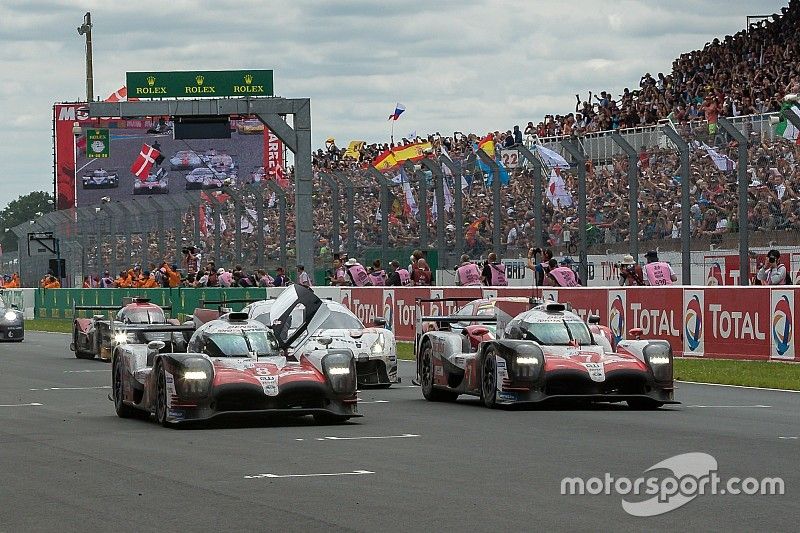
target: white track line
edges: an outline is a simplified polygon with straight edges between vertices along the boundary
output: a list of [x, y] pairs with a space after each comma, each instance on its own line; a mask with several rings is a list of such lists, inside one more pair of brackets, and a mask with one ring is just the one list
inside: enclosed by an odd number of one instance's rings
[[378, 404], [389, 403], [389, 401], [387, 400], [369, 400], [367, 401], [359, 399], [357, 404]]
[[41, 406], [44, 404], [38, 403], [27, 403], [23, 404], [0, 404], [0, 407], [15, 407], [34, 406]]
[[111, 370], [109, 369], [99, 369], [95, 370], [66, 370], [62, 371], [65, 373], [91, 373], [108, 372]]
[[772, 406], [766, 405], [689, 405], [685, 407], [692, 408], [772, 408]]
[[800, 440], [800, 436], [779, 436], [778, 438], [780, 439], [789, 440]]
[[351, 475], [360, 475], [375, 474], [375, 472], [366, 470], [357, 470], [350, 472], [328, 473], [296, 474], [277, 474], [269, 473], [250, 475], [245, 475], [243, 479], [280, 478], [291, 478], [314, 477], [346, 476]]
[[714, 383], [698, 382], [675, 380], [677, 384], [678, 383], [699, 385], [703, 385], [725, 387], [749, 389], [770, 391], [781, 392], [796, 393], [800, 393], [800, 390], [779, 389], [775, 388], [771, 388], [748, 386], [735, 385]]
[[40, 388], [34, 388], [28, 389], [31, 391], [48, 391], [71, 390], [84, 390], [107, 389], [111, 388], [110, 384], [105, 386], [83, 387], [62, 387]]

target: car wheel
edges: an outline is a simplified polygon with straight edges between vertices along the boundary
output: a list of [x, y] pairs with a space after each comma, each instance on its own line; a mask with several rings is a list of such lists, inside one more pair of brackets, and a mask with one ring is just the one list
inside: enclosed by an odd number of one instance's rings
[[328, 413], [319, 413], [313, 415], [314, 420], [316, 424], [323, 425], [330, 425], [341, 424], [345, 422], [351, 418], [348, 416], [341, 416]]
[[139, 411], [123, 402], [124, 395], [123, 366], [121, 362], [117, 359], [114, 364], [114, 369], [112, 375], [112, 392], [116, 414], [121, 418], [130, 418], [135, 416]]
[[481, 400], [486, 407], [491, 408], [496, 407], [497, 375], [497, 363], [494, 351], [491, 347], [485, 355], [483, 359], [481, 377]]
[[633, 399], [630, 399], [626, 401], [630, 409], [637, 410], [652, 410], [657, 409], [663, 406], [664, 404], [660, 402], [653, 400], [645, 398], [637, 398]]
[[157, 370], [156, 383], [155, 414], [157, 422], [164, 427], [168, 427], [172, 424], [167, 420], [167, 413], [168, 409], [167, 402], [167, 393], [165, 373], [163, 366], [159, 365]]
[[73, 333], [73, 340], [74, 350], [76, 358], [81, 359], [94, 359], [95, 357], [94, 353], [81, 351], [79, 345], [77, 338], [77, 333]]
[[433, 383], [434, 379], [433, 373], [432, 350], [431, 342], [424, 341], [420, 355], [420, 374], [422, 393], [426, 400], [431, 401], [453, 401], [457, 399], [458, 394], [450, 391], [446, 391], [435, 388]]

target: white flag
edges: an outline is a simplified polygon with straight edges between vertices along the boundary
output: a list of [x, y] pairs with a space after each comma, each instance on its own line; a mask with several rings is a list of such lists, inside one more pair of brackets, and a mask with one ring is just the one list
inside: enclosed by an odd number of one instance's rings
[[408, 207], [413, 216], [416, 216], [418, 213], [418, 207], [415, 199], [410, 185], [407, 181], [403, 181], [403, 190], [405, 194], [405, 200]]
[[573, 202], [572, 196], [567, 189], [563, 178], [557, 173], [555, 169], [552, 169], [550, 175], [546, 195], [548, 199], [555, 208], [558, 209], [572, 206]]
[[536, 149], [544, 163], [547, 167], [551, 168], [569, 169], [570, 165], [563, 156], [554, 151], [537, 144]]

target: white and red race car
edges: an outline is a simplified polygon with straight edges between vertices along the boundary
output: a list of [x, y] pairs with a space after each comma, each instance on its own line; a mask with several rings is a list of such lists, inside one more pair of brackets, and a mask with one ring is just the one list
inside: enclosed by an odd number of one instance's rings
[[606, 332], [593, 320], [592, 329], [563, 303], [540, 303], [531, 301], [532, 308], [513, 315], [503, 312], [485, 312], [486, 303], [471, 307], [473, 315], [424, 316], [418, 311], [415, 347], [418, 380], [425, 398], [432, 401], [452, 401], [462, 394], [478, 396], [487, 407], [528, 404], [558, 399], [591, 402], [627, 402], [631, 408], [657, 408], [674, 402], [672, 349], [668, 342], [659, 340], [632, 340], [620, 342], [614, 351]]

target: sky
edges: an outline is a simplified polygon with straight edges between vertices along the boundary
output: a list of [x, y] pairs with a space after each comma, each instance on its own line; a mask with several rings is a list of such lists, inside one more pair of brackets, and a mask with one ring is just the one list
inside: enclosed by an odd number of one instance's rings
[[273, 69], [276, 96], [311, 99], [313, 147], [321, 147], [327, 137], [334, 137], [340, 147], [355, 139], [388, 142], [390, 133], [388, 118], [398, 101], [408, 108], [395, 125], [395, 136], [456, 131], [482, 133], [540, 121], [545, 114], [564, 114], [574, 110], [575, 94], [636, 87], [643, 73], [668, 72], [675, 57], [746, 27], [746, 16], [777, 13], [789, 0], [608, 0], [513, 0], [503, 1], [439, 0], [390, 2], [371, 0], [332, 1], [308, 0], [135, 0], [0, 0], [0, 187], [0, 207], [33, 190], [52, 191], [52, 103], [85, 99], [84, 40], [76, 31], [86, 11], [93, 13], [94, 94], [102, 99], [124, 85], [125, 71], [158, 70]]

